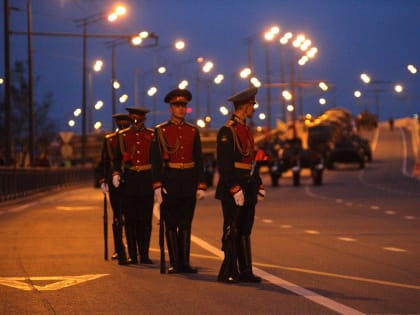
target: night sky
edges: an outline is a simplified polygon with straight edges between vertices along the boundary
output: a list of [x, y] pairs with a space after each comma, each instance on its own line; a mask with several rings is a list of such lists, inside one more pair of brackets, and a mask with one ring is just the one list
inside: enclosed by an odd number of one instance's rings
[[[407, 65], [412, 64], [420, 68], [420, 0], [319, 0], [315, 1], [287, 0], [214, 0], [210, 1], [192, 0], [134, 0], [121, 2], [129, 7], [128, 15], [115, 24], [103, 21], [88, 26], [88, 34], [132, 34], [142, 30], [153, 32], [159, 36], [159, 48], [134, 48], [125, 43], [116, 47], [116, 72], [122, 88], [116, 94], [127, 93], [129, 97], [127, 104], [117, 106], [118, 113], [128, 106], [139, 105], [158, 110], [155, 117], [149, 117], [148, 126], [164, 121], [168, 117], [167, 104], [163, 103], [164, 95], [177, 84], [179, 79], [188, 79], [193, 96], [191, 118], [195, 117], [197, 105], [202, 116], [209, 110], [213, 118], [212, 127], [220, 127], [226, 119], [217, 110], [233, 92], [247, 87], [247, 82], [238, 77], [239, 70], [248, 65], [248, 47], [246, 38], [253, 38], [252, 47], [255, 74], [262, 83], [266, 82], [266, 47], [261, 34], [271, 25], [279, 25], [281, 34], [288, 31], [305, 34], [319, 50], [317, 56], [300, 69], [301, 82], [327, 81], [336, 89], [322, 95], [318, 88], [303, 87], [303, 112], [315, 115], [332, 105], [348, 108], [354, 115], [365, 109], [376, 112], [372, 86], [363, 85], [359, 77], [362, 72], [368, 73], [373, 80], [390, 82], [376, 85], [379, 90], [379, 120], [408, 116], [420, 111], [419, 74], [413, 75], [407, 71]], [[48, 91], [55, 93], [52, 117], [58, 120], [61, 130], [70, 130], [66, 123], [75, 108], [82, 106], [82, 39], [78, 37], [33, 36], [33, 58], [35, 75], [39, 78], [35, 92], [36, 102]], [[111, 8], [114, 1], [96, 0], [32, 0], [33, 32], [82, 33], [73, 20], [102, 12]], [[92, 100], [104, 100], [104, 108], [94, 114], [94, 120], [105, 120], [105, 130], [111, 129], [111, 49], [106, 46], [107, 39], [88, 38], [88, 64], [98, 57], [104, 61], [104, 70], [92, 76]], [[10, 0], [10, 6], [19, 9], [11, 11], [11, 30], [26, 31], [26, 0]], [[277, 41], [269, 45], [270, 69], [270, 82], [280, 82], [281, 48]], [[144, 87], [152, 84], [153, 60], [159, 65], [165, 64], [168, 70], [167, 75], [157, 77], [158, 91], [156, 100], [143, 94]], [[11, 35], [12, 60], [27, 60], [26, 35]], [[201, 84], [197, 91], [198, 66], [193, 60], [197, 57], [205, 57], [216, 64], [211, 73], [199, 75]], [[271, 88], [272, 119], [282, 118], [280, 88]], [[261, 87], [257, 98], [260, 105], [257, 114], [266, 110], [266, 89]], [[177, 39], [183, 39], [187, 45], [184, 51], [176, 51], [169, 46]], [[404, 95], [395, 95], [392, 84], [397, 82], [405, 85]], [[209, 80], [221, 72], [225, 78], [221, 85], [215, 85]], [[1, 12], [0, 41], [4, 48], [4, 12]], [[4, 50], [0, 49], [0, 77], [4, 78]], [[285, 63], [289, 64], [291, 47], [283, 49]], [[358, 100], [352, 94], [357, 88], [363, 92], [362, 98]], [[322, 96], [327, 99], [327, 104], [322, 108], [317, 99]], [[287, 81], [291, 72], [288, 65], [284, 70]], [[74, 131], [79, 132], [81, 124], [79, 117]], [[139, 104], [135, 104], [134, 92], [137, 88]], [[257, 118], [258, 125], [267, 124]]]

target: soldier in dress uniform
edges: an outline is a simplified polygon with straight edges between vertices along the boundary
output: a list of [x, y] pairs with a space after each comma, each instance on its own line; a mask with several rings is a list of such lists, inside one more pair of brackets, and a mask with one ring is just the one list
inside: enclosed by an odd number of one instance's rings
[[154, 200], [152, 184], [152, 175], [150, 157], [150, 149], [153, 138], [153, 130], [145, 128], [146, 113], [150, 111], [142, 107], [126, 107], [131, 121], [131, 127], [121, 130], [118, 134], [117, 145], [114, 160], [113, 185], [116, 187], [121, 187], [123, 198], [126, 237], [130, 263], [137, 264], [139, 255], [141, 264], [151, 264], [153, 263], [149, 256], [149, 252], [152, 224], [153, 204]]
[[109, 197], [113, 213], [113, 220], [112, 227], [114, 243], [114, 252], [111, 259], [118, 259], [119, 264], [123, 265], [127, 264], [125, 248], [123, 241], [123, 235], [122, 231], [123, 227], [122, 202], [121, 191], [112, 185], [112, 175], [114, 154], [116, 147], [118, 131], [129, 127], [131, 121], [127, 113], [117, 113], [112, 116], [116, 124], [118, 129], [114, 132], [109, 133], [105, 135], [103, 143], [100, 166], [100, 170], [103, 171], [103, 176], [99, 181], [101, 189], [104, 194], [109, 193]]
[[167, 273], [196, 273], [197, 269], [190, 266], [190, 250], [191, 228], [197, 199], [204, 199], [204, 192], [207, 188], [205, 183], [202, 156], [200, 135], [197, 127], [185, 121], [187, 110], [187, 104], [191, 101], [192, 95], [188, 90], [177, 89], [170, 91], [163, 100], [170, 105], [169, 109], [171, 114], [170, 120], [155, 127], [155, 138], [152, 149], [153, 183], [156, 202], [161, 204], [161, 220], [164, 220], [166, 238], [170, 260], [170, 266]]
[[254, 219], [256, 202], [264, 198], [265, 192], [261, 179], [256, 168], [253, 136], [250, 129], [246, 124], [246, 118], [250, 118], [254, 115], [255, 96], [258, 90], [253, 87], [235, 94], [227, 100], [234, 104], [234, 113], [230, 119], [219, 131], [217, 137], [217, 162], [220, 176], [216, 191], [216, 198], [221, 200], [224, 220], [223, 224], [222, 247], [224, 258], [217, 280], [221, 282], [231, 283], [242, 282], [260, 282], [261, 278], [254, 275], [252, 271], [252, 261], [250, 237]]

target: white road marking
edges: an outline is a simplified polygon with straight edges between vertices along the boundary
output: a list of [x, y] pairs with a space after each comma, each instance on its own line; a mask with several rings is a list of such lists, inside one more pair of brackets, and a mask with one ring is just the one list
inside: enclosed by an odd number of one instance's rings
[[57, 210], [70, 211], [76, 211], [91, 210], [97, 207], [91, 206], [57, 206], [56, 208]]
[[345, 205], [348, 206], [353, 206], [353, 203], [351, 202], [346, 202]]
[[[364, 313], [318, 294], [316, 292], [308, 290], [295, 284], [273, 275], [258, 268], [254, 267], [253, 272], [257, 275], [270, 282], [289, 291], [294, 293], [325, 307], [341, 314], [364, 314]], [[222, 251], [218, 249], [201, 239], [193, 235], [192, 234], [191, 240], [199, 246], [210, 252], [215, 255], [221, 259], [223, 259], [224, 255]]]
[[341, 199], [336, 199], [336, 201], [335, 199], [336, 203], [342, 203], [345, 201]]
[[399, 248], [395, 247], [383, 247], [384, 250], [395, 252], [406, 252], [406, 250], [404, 249]]
[[262, 219], [261, 221], [264, 223], [273, 223], [273, 220], [269, 219]]
[[[48, 276], [26, 277], [0, 277], [0, 285], [3, 285], [26, 291], [46, 291], [57, 290], [92, 280], [109, 275], [110, 274], [87, 274], [89, 275], [75, 276]], [[32, 282], [39, 281], [55, 281], [55, 282], [44, 285], [36, 285]]]
[[316, 230], [306, 230], [304, 231], [306, 234], [310, 234], [315, 235], [320, 234], [320, 232]]
[[384, 212], [388, 215], [395, 215], [396, 213], [396, 211], [392, 210], [388, 210]]
[[338, 237], [337, 239], [342, 241], [349, 242], [355, 242], [356, 240], [356, 239], [348, 237]]
[[414, 216], [404, 216], [404, 219], [409, 220], [414, 220], [417, 218]]
[[287, 224], [283, 225], [280, 225], [280, 228], [287, 229], [293, 228], [292, 227], [292, 225], [288, 225]]
[[372, 205], [371, 204], [370, 209], [375, 210], [379, 210], [380, 208], [380, 207], [376, 205]]

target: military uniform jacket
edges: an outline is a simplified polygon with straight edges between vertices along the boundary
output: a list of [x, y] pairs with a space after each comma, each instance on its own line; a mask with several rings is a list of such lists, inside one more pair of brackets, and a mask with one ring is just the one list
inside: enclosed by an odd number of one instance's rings
[[184, 122], [177, 124], [171, 121], [169, 121], [156, 126], [154, 142], [152, 147], [153, 183], [154, 188], [164, 187], [168, 194], [172, 196], [187, 197], [194, 197], [197, 189], [206, 189], [202, 157], [201, 141], [199, 131], [197, 127], [191, 124]]
[[217, 137], [217, 160], [220, 177], [216, 190], [216, 199], [226, 200], [230, 198], [241, 189], [245, 192], [245, 203], [256, 203], [258, 190], [262, 184], [261, 178], [254, 168], [255, 160], [254, 141], [253, 136], [248, 126], [238, 117], [234, 115], [219, 131]]
[[151, 164], [150, 159], [150, 150], [154, 135], [153, 134], [153, 130], [144, 128], [137, 130], [132, 127], [130, 127], [120, 131], [118, 134], [114, 160], [114, 171], [113, 175], [120, 174], [121, 178], [121, 186], [123, 194], [128, 195], [152, 195], [153, 193]]

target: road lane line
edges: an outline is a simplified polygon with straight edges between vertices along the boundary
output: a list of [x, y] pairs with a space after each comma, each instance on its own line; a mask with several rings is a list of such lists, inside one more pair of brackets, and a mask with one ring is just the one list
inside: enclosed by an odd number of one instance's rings
[[[365, 314], [357, 310], [320, 295], [313, 291], [308, 290], [293, 283], [287, 281], [283, 279], [264, 271], [258, 268], [254, 267], [253, 271], [256, 275], [261, 277], [267, 281], [271, 283], [281, 287], [287, 290], [303, 297], [310, 300], [315, 303], [342, 314]], [[192, 234], [191, 240], [199, 246], [215, 255], [221, 259], [223, 259], [223, 252], [220, 250], [201, 239], [193, 235]]]
[[[384, 285], [393, 287], [397, 287], [401, 288], [410, 289], [420, 290], [420, 285], [407, 284], [383, 280], [374, 279], [348, 275], [325, 272], [314, 270], [302, 268], [292, 267], [262, 263], [254, 262], [253, 265], [261, 267], [297, 272], [309, 274], [329, 277], [348, 280], [363, 282], [367, 283]], [[218, 257], [200, 254], [191, 253], [191, 256], [205, 259], [209, 259], [221, 261], [224, 257]], [[156, 248], [151, 248], [150, 251], [156, 252], [160, 252], [160, 250]]]
[[349, 242], [355, 242], [356, 240], [356, 239], [348, 237], [337, 237], [338, 240]]
[[399, 248], [395, 247], [383, 247], [384, 250], [395, 252], [406, 252], [406, 250], [404, 249]]

